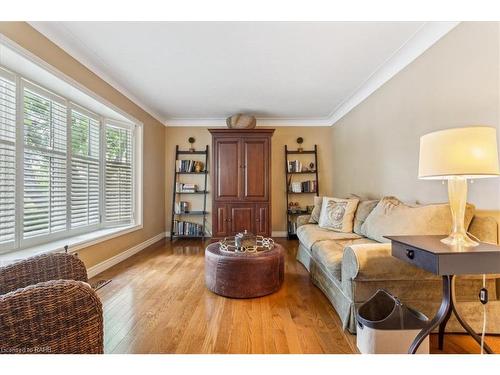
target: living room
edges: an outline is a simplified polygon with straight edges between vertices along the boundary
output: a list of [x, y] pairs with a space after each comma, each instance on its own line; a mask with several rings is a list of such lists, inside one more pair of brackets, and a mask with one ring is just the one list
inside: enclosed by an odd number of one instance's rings
[[500, 353], [500, 179], [498, 144], [500, 125], [500, 23], [492, 20], [444, 21], [430, 13], [425, 22], [398, 15], [391, 21], [336, 21], [287, 19], [283, 22], [228, 19], [214, 22], [153, 21], [0, 21], [0, 176], [0, 354], [430, 354], [426, 359], [455, 354]]

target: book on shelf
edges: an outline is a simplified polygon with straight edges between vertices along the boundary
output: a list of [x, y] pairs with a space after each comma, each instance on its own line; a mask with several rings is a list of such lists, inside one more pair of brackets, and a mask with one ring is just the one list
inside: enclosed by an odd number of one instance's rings
[[183, 183], [177, 182], [176, 185], [176, 192], [181, 193], [181, 192], [188, 193], [193, 193], [198, 191], [198, 187], [196, 184], [188, 183]]
[[203, 172], [204, 170], [204, 163], [200, 161], [192, 160], [184, 160], [178, 159], [180, 160], [176, 160], [176, 171], [179, 172]]
[[290, 192], [296, 193], [307, 192], [316, 192], [317, 188], [317, 182], [314, 180], [307, 180], [309, 181], [295, 182], [291, 183], [290, 188]]
[[297, 224], [297, 223], [293, 221], [289, 221], [288, 224], [288, 233], [291, 234], [296, 234]]
[[175, 235], [188, 236], [202, 236], [203, 234], [203, 227], [201, 224], [184, 221], [174, 220], [174, 224], [173, 226]]
[[302, 191], [302, 186], [301, 182], [293, 182], [291, 185], [291, 191], [297, 193], [303, 192]]
[[301, 183], [302, 187], [302, 192], [316, 192], [316, 181], [312, 180], [307, 180], [309, 181], [304, 181]]
[[185, 201], [181, 201], [179, 202], [175, 202], [174, 211], [177, 215], [178, 214], [189, 212], [189, 202]]
[[298, 160], [292, 160], [288, 161], [288, 167], [287, 165], [288, 171], [289, 173], [296, 172], [302, 172], [302, 163]]

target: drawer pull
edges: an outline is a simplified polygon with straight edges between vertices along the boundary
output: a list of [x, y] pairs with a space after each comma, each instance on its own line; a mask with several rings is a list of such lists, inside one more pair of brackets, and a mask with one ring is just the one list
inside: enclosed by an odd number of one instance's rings
[[406, 252], [406, 256], [410, 259], [414, 259], [415, 253], [414, 254], [414, 250], [411, 249], [407, 249]]

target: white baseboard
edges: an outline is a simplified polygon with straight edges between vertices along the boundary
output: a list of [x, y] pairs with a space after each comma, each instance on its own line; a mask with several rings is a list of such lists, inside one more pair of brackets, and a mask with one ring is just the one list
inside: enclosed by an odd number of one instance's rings
[[135, 254], [143, 250], [149, 246], [157, 242], [165, 237], [165, 233], [163, 232], [155, 236], [122, 252], [92, 267], [87, 270], [88, 278], [91, 278], [106, 270], [115, 265], [121, 262]]
[[279, 237], [277, 238], [287, 237], [287, 232], [285, 231], [272, 231], [272, 237]]
[[[88, 277], [91, 278], [119, 263], [141, 251], [160, 240], [164, 238], [168, 238], [170, 236], [170, 232], [162, 232], [155, 236], [122, 252], [92, 267], [87, 270]], [[272, 237], [287, 237], [287, 231], [272, 231]]]
[[[272, 231], [272, 237], [279, 237], [277, 238], [283, 237], [287, 237], [287, 232], [285, 231]], [[170, 232], [165, 232], [165, 237], [168, 238], [170, 237]], [[207, 234], [207, 237], [209, 238], [212, 236], [209, 234]]]

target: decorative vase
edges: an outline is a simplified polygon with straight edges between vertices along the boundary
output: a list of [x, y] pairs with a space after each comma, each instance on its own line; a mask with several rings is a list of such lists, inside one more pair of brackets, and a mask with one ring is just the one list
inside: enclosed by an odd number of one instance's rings
[[238, 249], [247, 248], [256, 246], [257, 242], [257, 240], [256, 236], [246, 230], [245, 229], [243, 233], [239, 233], [235, 235], [235, 244]]
[[255, 116], [246, 115], [242, 114], [237, 114], [227, 118], [226, 121], [228, 128], [233, 129], [252, 129], [256, 127], [256, 120]]

